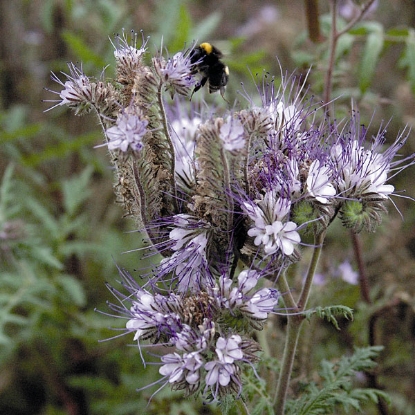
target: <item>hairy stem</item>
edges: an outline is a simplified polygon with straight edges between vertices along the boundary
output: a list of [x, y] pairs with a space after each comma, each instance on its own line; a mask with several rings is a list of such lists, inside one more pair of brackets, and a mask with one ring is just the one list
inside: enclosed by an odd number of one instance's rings
[[304, 318], [300, 313], [305, 309], [311, 289], [313, 279], [321, 252], [325, 236], [325, 232], [319, 232], [315, 238], [315, 247], [304, 285], [298, 302], [296, 303], [292, 296], [286, 279], [285, 274], [281, 275], [278, 280], [278, 284], [280, 291], [284, 293], [284, 301], [287, 308], [292, 310], [292, 313], [287, 315], [287, 329], [286, 340], [280, 375], [274, 400], [274, 407], [275, 415], [283, 415], [285, 406], [286, 398], [299, 338], [302, 323]]
[[359, 282], [362, 299], [368, 304], [371, 304], [372, 302], [370, 298], [370, 289], [365, 266], [362, 253], [362, 245], [360, 240], [359, 235], [352, 231], [350, 232], [353, 245], [354, 253], [358, 267], [359, 271]]
[[306, 307], [311, 289], [312, 283], [314, 276], [318, 263], [322, 250], [325, 237], [325, 231], [318, 233], [315, 237], [315, 245], [311, 261], [299, 300], [298, 301], [297, 306], [302, 312]]
[[157, 91], [157, 95], [162, 121], [163, 129], [166, 137], [169, 144], [169, 148], [171, 157], [171, 185], [173, 190], [174, 198], [173, 202], [175, 207], [177, 211], [177, 192], [175, 180], [175, 151], [173, 143], [171, 139], [170, 134], [168, 127], [167, 119], [165, 111], [163, 99], [162, 92], [163, 83], [161, 81]]

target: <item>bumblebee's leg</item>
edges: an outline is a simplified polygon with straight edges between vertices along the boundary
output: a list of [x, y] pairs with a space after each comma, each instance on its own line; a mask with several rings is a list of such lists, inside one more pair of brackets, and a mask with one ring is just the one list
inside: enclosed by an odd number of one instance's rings
[[201, 81], [196, 84], [192, 92], [190, 99], [191, 100], [195, 92], [196, 92], [203, 87], [206, 83], [208, 79], [207, 77], [203, 77]]

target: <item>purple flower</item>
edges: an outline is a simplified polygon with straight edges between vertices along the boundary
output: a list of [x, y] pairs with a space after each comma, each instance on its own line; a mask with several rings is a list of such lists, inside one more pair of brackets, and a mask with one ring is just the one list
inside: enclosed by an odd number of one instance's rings
[[178, 312], [172, 311], [175, 305], [180, 310], [180, 298], [173, 294], [165, 297], [159, 294], [154, 295], [142, 289], [136, 292], [129, 314], [130, 318], [126, 324], [127, 330], [135, 332], [134, 340], [151, 338], [155, 341], [164, 340], [162, 341], [171, 342], [177, 332], [182, 329], [182, 319]]
[[161, 279], [168, 274], [173, 273], [173, 280], [177, 281], [177, 288], [179, 292], [184, 292], [191, 291], [196, 292], [201, 290], [201, 287], [212, 284], [212, 277], [209, 272], [206, 255], [206, 247], [208, 243], [209, 232], [211, 227], [208, 223], [193, 216], [185, 214], [179, 214], [173, 217], [172, 229], [169, 235], [172, 242], [170, 248], [175, 251], [169, 258], [163, 259], [158, 268], [158, 278]]

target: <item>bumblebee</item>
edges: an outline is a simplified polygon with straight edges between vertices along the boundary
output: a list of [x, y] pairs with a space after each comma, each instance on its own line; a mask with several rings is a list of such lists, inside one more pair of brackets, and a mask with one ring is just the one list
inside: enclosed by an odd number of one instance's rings
[[215, 47], [209, 43], [204, 42], [190, 52], [190, 60], [193, 65], [193, 69], [192, 74], [196, 74], [199, 73], [202, 77], [200, 81], [196, 85], [191, 96], [200, 89], [207, 83], [209, 87], [209, 93], [220, 91], [222, 97], [226, 100], [224, 97], [225, 87], [227, 85], [229, 77], [229, 68], [220, 60], [224, 55]]

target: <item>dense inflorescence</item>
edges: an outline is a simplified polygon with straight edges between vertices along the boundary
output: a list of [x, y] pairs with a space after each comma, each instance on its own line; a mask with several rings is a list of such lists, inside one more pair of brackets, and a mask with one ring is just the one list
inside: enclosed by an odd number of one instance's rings
[[[249, 104], [247, 109], [233, 110], [221, 118], [197, 109], [187, 98], [198, 81], [188, 50], [166, 58], [159, 52], [146, 64], [146, 42], [138, 49], [135, 38], [130, 45], [125, 36], [119, 36], [115, 43], [116, 76], [113, 81], [95, 80], [86, 76], [81, 68], [71, 64], [64, 83], [55, 74], [52, 78], [62, 86], [56, 105], [68, 105], [79, 116], [94, 109], [102, 125], [108, 150], [116, 172], [115, 194], [127, 213], [145, 230], [152, 245], [163, 257], [149, 276], [144, 287], [137, 285], [126, 271], [120, 270], [128, 296], [111, 288], [122, 304], [110, 306], [127, 317], [126, 329], [141, 346], [143, 340], [164, 345], [170, 350], [160, 358], [162, 382], [190, 394], [203, 393], [207, 400], [222, 399], [226, 394], [240, 395], [243, 385], [242, 372], [257, 361], [260, 347], [251, 336], [252, 330], [262, 329], [269, 315], [278, 311], [280, 294], [272, 285], [284, 269], [301, 258], [302, 232], [323, 233], [338, 214], [345, 226], [357, 232], [365, 228], [373, 231], [380, 222], [384, 205], [395, 189], [387, 181], [391, 171], [412, 165], [412, 158], [393, 162], [395, 155], [407, 138], [403, 132], [389, 148], [382, 150], [386, 131], [382, 129], [370, 141], [356, 111], [340, 126], [327, 120], [319, 121], [319, 108], [303, 98], [302, 84], [293, 77], [283, 78], [279, 90], [272, 82], [259, 89], [262, 105]], [[167, 105], [169, 97], [175, 99]]]

